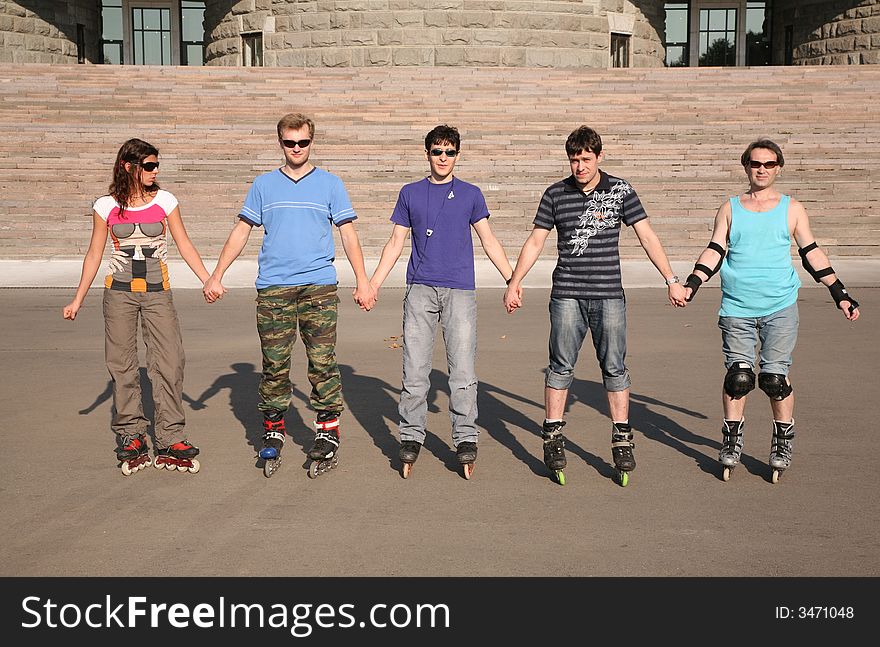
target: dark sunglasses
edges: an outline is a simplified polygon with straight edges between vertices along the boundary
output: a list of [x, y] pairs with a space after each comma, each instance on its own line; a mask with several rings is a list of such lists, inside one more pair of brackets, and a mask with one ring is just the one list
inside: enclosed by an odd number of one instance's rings
[[144, 170], [148, 172], [152, 172], [159, 168], [159, 162], [142, 162], [138, 164]]
[[293, 148], [298, 146], [302, 149], [306, 148], [311, 144], [311, 139], [295, 140], [282, 139], [281, 141], [284, 147], [289, 148]]
[[444, 154], [449, 158], [453, 158], [457, 156], [458, 151], [453, 149], [443, 149], [435, 148], [430, 150], [430, 155], [434, 157], [438, 157]]
[[771, 169], [775, 168], [779, 165], [778, 161], [771, 160], [769, 161], [763, 162], [756, 160], [749, 160], [748, 164], [751, 169], [757, 169], [763, 166], [767, 169]]

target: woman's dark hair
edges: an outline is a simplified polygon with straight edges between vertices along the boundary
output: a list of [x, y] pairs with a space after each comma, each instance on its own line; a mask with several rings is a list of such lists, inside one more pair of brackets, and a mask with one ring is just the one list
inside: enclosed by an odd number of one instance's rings
[[[129, 206], [131, 199], [144, 191], [140, 182], [141, 165], [146, 157], [159, 155], [158, 149], [143, 140], [134, 138], [127, 141], [119, 148], [113, 170], [112, 181], [108, 190], [109, 195], [114, 198], [120, 206], [119, 218], [124, 218], [124, 210]], [[160, 188], [155, 182], [149, 191], [154, 192]], [[131, 164], [130, 170], [126, 170], [125, 163]]]

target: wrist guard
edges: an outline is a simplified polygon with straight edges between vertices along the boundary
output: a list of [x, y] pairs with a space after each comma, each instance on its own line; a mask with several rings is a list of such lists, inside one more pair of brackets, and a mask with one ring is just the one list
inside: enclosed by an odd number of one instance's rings
[[828, 287], [829, 290], [838, 308], [840, 307], [840, 303], [845, 300], [850, 302], [849, 311], [851, 315], [855, 309], [859, 307], [859, 303], [850, 295], [848, 293], [842, 282], [838, 279]]

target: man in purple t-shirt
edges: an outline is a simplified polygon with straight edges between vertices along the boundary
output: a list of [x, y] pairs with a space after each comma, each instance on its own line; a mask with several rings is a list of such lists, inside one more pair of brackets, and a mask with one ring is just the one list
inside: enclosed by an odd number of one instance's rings
[[512, 270], [504, 250], [488, 225], [489, 212], [480, 188], [454, 177], [453, 170], [460, 155], [460, 135], [456, 128], [441, 124], [425, 136], [425, 154], [430, 166], [430, 176], [402, 187], [392, 217], [393, 231], [370, 282], [377, 292], [400, 256], [408, 233], [412, 231], [412, 249], [407, 269], [403, 319], [404, 344], [402, 389], [399, 403], [402, 474], [407, 479], [425, 438], [427, 399], [437, 323], [441, 325], [445, 342], [449, 374], [450, 410], [453, 443], [466, 478], [470, 478], [477, 453], [477, 382], [475, 367], [477, 322], [473, 247], [470, 228], [474, 228], [487, 255], [506, 281], [511, 277]]

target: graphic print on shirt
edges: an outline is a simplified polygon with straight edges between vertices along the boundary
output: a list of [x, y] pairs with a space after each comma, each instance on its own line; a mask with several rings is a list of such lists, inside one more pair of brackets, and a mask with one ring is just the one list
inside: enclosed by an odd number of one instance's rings
[[110, 289], [135, 292], [152, 292], [168, 290], [170, 286], [167, 264], [167, 216], [178, 204], [172, 193], [160, 190], [155, 199], [143, 207], [126, 209], [123, 218], [119, 217], [119, 206], [113, 198], [105, 196], [96, 201], [94, 209], [107, 223], [113, 249], [108, 266], [108, 275], [105, 280], [105, 287]]
[[578, 226], [570, 240], [572, 247], [572, 254], [580, 256], [585, 252], [589, 244], [589, 239], [606, 229], [614, 228], [619, 225], [624, 198], [634, 190], [627, 182], [617, 182], [608, 192], [593, 191], [583, 213], [579, 218]]

